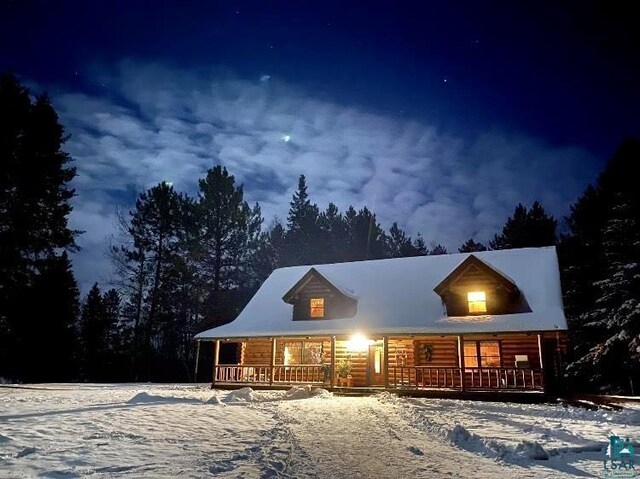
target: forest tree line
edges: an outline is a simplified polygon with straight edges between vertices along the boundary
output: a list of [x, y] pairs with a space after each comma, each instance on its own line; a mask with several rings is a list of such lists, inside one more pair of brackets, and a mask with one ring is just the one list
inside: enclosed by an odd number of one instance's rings
[[[2, 75], [0, 85], [0, 378], [22, 381], [180, 381], [193, 380], [194, 333], [232, 320], [275, 267], [449, 253], [442, 245], [429, 243], [419, 234], [412, 237], [394, 223], [386, 230], [371, 209], [349, 207], [342, 212], [334, 203], [322, 208], [313, 202], [304, 176], [300, 176], [286, 219], [265, 225], [259, 204], [249, 205], [242, 187], [223, 166], [214, 166], [198, 182], [198, 193], [194, 198], [164, 182], [140, 193], [132, 210], [119, 215], [119, 233], [109, 251], [116, 273], [113, 283], [101, 286], [96, 283], [81, 300], [68, 255], [77, 250], [75, 239], [82, 232], [72, 231], [67, 224], [74, 192], [69, 185], [76, 172], [62, 147], [67, 137], [47, 96], [34, 97], [11, 75]], [[569, 321], [572, 348], [566, 373], [578, 389], [631, 392], [640, 370], [640, 238], [638, 190], [632, 176], [640, 156], [640, 142], [630, 139], [622, 144], [594, 184], [589, 186], [571, 208], [565, 234], [559, 234], [558, 223], [539, 203], [516, 206], [502, 228], [485, 245], [471, 237], [458, 248], [459, 252], [556, 245], [560, 259], [566, 315]]]

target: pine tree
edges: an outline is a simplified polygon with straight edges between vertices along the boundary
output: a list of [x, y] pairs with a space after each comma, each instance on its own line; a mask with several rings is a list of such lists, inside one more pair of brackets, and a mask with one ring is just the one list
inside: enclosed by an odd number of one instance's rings
[[[65, 299], [72, 303], [75, 292], [75, 281], [68, 277], [62, 265], [68, 263], [68, 258], [60, 251], [76, 249], [74, 238], [77, 233], [68, 227], [67, 218], [72, 209], [70, 201], [74, 193], [68, 185], [75, 175], [75, 169], [68, 165], [72, 159], [62, 149], [66, 136], [48, 97], [44, 95], [32, 99], [28, 90], [22, 87], [13, 75], [0, 75], [0, 246], [0, 361], [0, 376], [19, 378], [35, 377], [43, 372], [35, 370], [41, 365], [19, 362], [23, 351], [33, 349], [34, 335], [40, 334], [43, 319], [27, 313], [43, 303], [44, 299], [34, 296], [42, 284], [56, 274], [69, 289], [64, 295], [55, 284], [55, 289], [61, 294], [60, 298], [49, 298], [53, 301], [47, 312], [48, 326], [66, 338], [68, 313], [73, 310], [72, 304], [65, 304]], [[65, 376], [67, 371], [51, 371], [47, 374]], [[66, 310], [58, 312], [53, 308], [54, 304]], [[55, 359], [48, 362], [47, 367], [56, 363]], [[66, 357], [67, 348], [60, 359]]]
[[297, 191], [293, 195], [288, 216], [286, 236], [287, 247], [285, 260], [287, 265], [313, 264], [322, 260], [318, 253], [322, 238], [320, 228], [318, 223], [319, 217], [319, 210], [316, 204], [311, 204], [307, 191], [306, 178], [302, 174], [299, 179]]
[[429, 255], [441, 255], [448, 254], [448, 252], [445, 247], [440, 244], [438, 244], [430, 250]]
[[413, 243], [413, 247], [415, 254], [415, 256], [424, 256], [429, 254], [429, 251], [424, 240], [424, 239], [420, 233], [418, 233], [416, 238]]
[[479, 242], [475, 242], [472, 238], [466, 241], [458, 250], [461, 253], [467, 253], [478, 252], [487, 250], [486, 246]]
[[411, 241], [411, 237], [406, 235], [406, 234], [403, 230], [399, 228], [397, 222], [394, 222], [389, 230], [389, 234], [386, 236], [387, 240], [388, 253], [390, 257], [407, 257], [416, 255], [416, 251]]
[[602, 234], [602, 246], [608, 266], [605, 277], [594, 282], [595, 295], [594, 308], [583, 313], [578, 319], [582, 328], [583, 340], [576, 349], [577, 353], [585, 354], [570, 366], [570, 372], [579, 377], [586, 379], [589, 383], [610, 388], [609, 384], [626, 387], [627, 378], [637, 377], [640, 370], [640, 296], [640, 228], [632, 213], [630, 202], [619, 193], [612, 208], [606, 225]]
[[11, 360], [23, 367], [20, 377], [25, 381], [31, 382], [54, 381], [69, 381], [77, 376], [76, 364], [78, 346], [76, 329], [79, 311], [79, 293], [67, 253], [63, 253], [59, 256], [50, 256], [41, 263], [40, 272], [34, 281], [33, 287], [27, 290], [21, 313], [23, 318], [19, 326], [20, 338], [25, 338], [23, 346]]
[[357, 212], [351, 205], [345, 213], [345, 223], [347, 227], [347, 261], [352, 261], [374, 259], [380, 259], [386, 257], [386, 240], [384, 232], [377, 220], [375, 214], [365, 207]]
[[513, 216], [508, 218], [500, 235], [496, 234], [490, 242], [491, 249], [504, 249], [530, 247], [538, 247], [554, 245], [557, 239], [556, 234], [557, 221], [551, 216], [547, 215], [544, 209], [540, 203], [535, 201], [529, 211], [523, 204], [518, 204], [514, 211]]
[[105, 304], [104, 305], [102, 294], [97, 283], [95, 283], [87, 295], [81, 309], [80, 326], [81, 355], [83, 366], [83, 375], [85, 380], [92, 381], [98, 381], [102, 380], [101, 373], [101, 368], [106, 358], [108, 327]]
[[328, 207], [319, 215], [318, 222], [319, 228], [321, 232], [322, 242], [324, 246], [321, 251], [322, 255], [319, 255], [319, 262], [328, 263], [343, 262], [346, 258], [346, 253], [348, 237], [347, 232], [347, 226], [342, 215], [335, 204], [329, 203]]
[[640, 292], [638, 264], [640, 264], [640, 227], [637, 222], [640, 215], [640, 193], [635, 183], [635, 173], [640, 155], [640, 141], [628, 140], [622, 144], [599, 177], [597, 183], [589, 186], [571, 209], [571, 215], [568, 219], [570, 234], [563, 237], [558, 249], [561, 268], [565, 309], [570, 328], [571, 342], [574, 346], [574, 361], [567, 369], [576, 386], [580, 388], [631, 391], [633, 381], [637, 390], [640, 379], [637, 372], [639, 368], [638, 305]]

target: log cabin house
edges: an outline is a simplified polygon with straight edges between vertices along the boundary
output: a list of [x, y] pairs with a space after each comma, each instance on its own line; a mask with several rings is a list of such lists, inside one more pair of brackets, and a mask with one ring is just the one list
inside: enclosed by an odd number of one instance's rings
[[[198, 343], [213, 342], [214, 356], [212, 387], [254, 386], [288, 387], [295, 384], [317, 384], [332, 388], [347, 387], [421, 390], [440, 389], [463, 391], [545, 391], [558, 382], [568, 332], [562, 303], [557, 255], [554, 247], [543, 247], [404, 258], [281, 268], [273, 272], [234, 321], [198, 334]], [[220, 342], [237, 343], [239, 360], [237, 364], [219, 364]]]

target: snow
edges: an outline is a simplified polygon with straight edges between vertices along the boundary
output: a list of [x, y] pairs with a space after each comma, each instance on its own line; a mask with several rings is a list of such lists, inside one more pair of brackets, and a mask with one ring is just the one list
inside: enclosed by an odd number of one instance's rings
[[458, 477], [479, 479], [499, 477], [554, 478], [603, 475], [602, 462], [611, 433], [636, 442], [640, 434], [640, 404], [624, 403], [621, 410], [580, 408], [558, 404], [523, 404], [400, 397], [387, 393], [366, 397], [337, 397], [320, 388], [295, 387], [287, 391], [255, 391], [248, 388], [232, 391], [211, 390], [207, 385], [52, 385], [28, 387], [0, 387], [0, 478], [63, 477], [211, 477], [355, 478], [370, 477]]
[[[273, 272], [239, 315], [233, 322], [198, 334], [196, 338], [202, 339], [349, 334], [360, 332], [367, 334], [427, 334], [565, 330], [567, 326], [562, 303], [557, 255], [554, 247], [475, 252], [475, 256], [513, 281], [523, 293], [532, 311], [527, 313], [458, 318], [447, 317], [440, 297], [434, 292], [434, 288], [468, 257], [469, 253], [440, 255], [282, 268]], [[292, 305], [284, 302], [282, 298], [312, 267], [341, 289], [350, 291], [351, 296], [359, 298], [355, 317], [315, 321], [292, 321]]]

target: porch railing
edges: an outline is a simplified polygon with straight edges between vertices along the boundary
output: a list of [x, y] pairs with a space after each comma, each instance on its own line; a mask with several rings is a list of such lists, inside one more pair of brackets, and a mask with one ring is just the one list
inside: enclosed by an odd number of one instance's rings
[[285, 383], [308, 384], [322, 384], [324, 381], [324, 373], [322, 365], [278, 365], [274, 366], [266, 365], [251, 365], [221, 364], [215, 367], [215, 383], [249, 383], [260, 384]]
[[[388, 388], [425, 389], [430, 388], [468, 390], [543, 390], [544, 386], [543, 372], [539, 369], [507, 368], [468, 368], [421, 366], [389, 366], [388, 371]], [[221, 364], [215, 368], [215, 383], [288, 384], [323, 384], [325, 379], [323, 365], [251, 365]]]
[[389, 388], [440, 388], [463, 389], [506, 389], [529, 390], [542, 390], [544, 386], [542, 369], [506, 368], [449, 368], [426, 366], [390, 366], [388, 370], [389, 374]]

